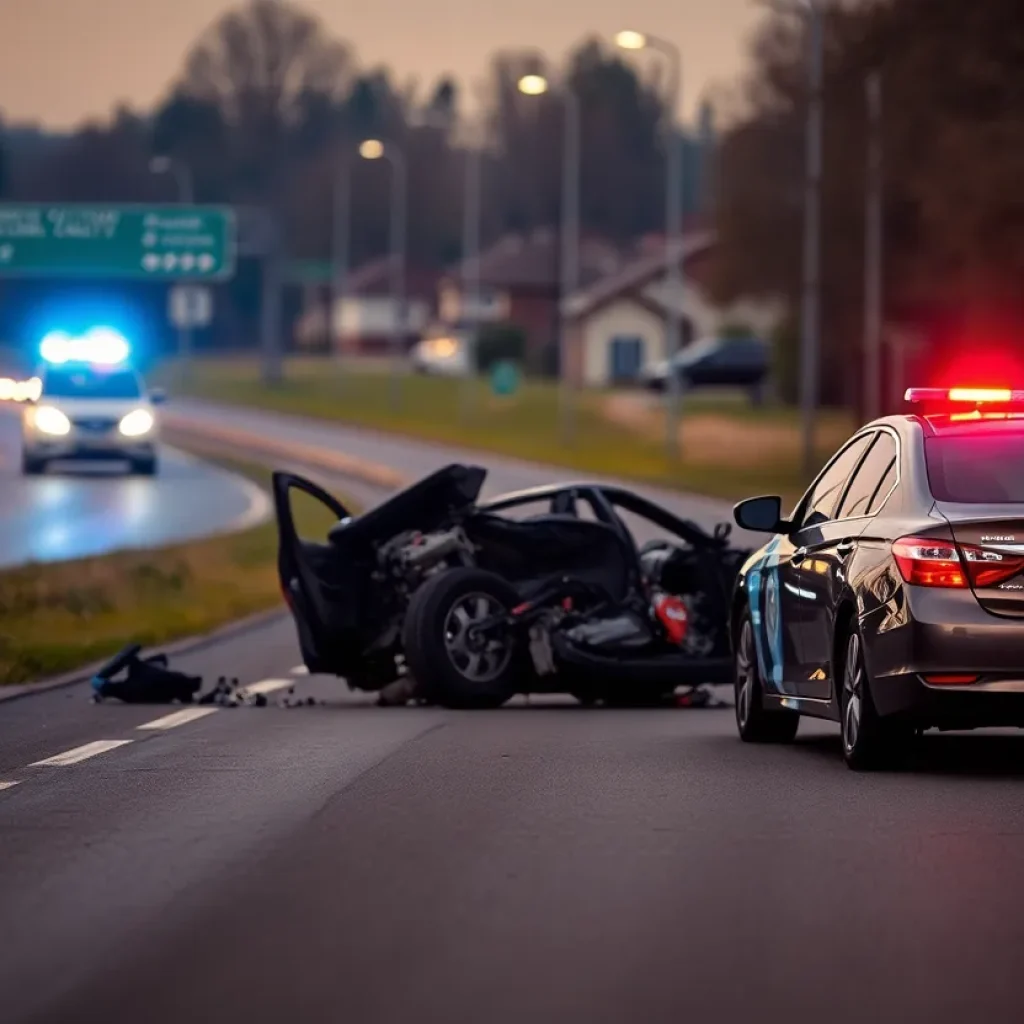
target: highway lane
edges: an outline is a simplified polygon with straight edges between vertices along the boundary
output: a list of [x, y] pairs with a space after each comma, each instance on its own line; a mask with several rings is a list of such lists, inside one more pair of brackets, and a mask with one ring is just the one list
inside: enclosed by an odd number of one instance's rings
[[[314, 419], [264, 412], [188, 399], [177, 399], [170, 415], [194, 426], [205, 424], [273, 437], [276, 441], [323, 447], [366, 461], [391, 467], [414, 479], [452, 462], [470, 462], [486, 466], [490, 469], [483, 496], [494, 496], [503, 492], [582, 478], [579, 472], [457, 448]], [[636, 488], [679, 513], [710, 527], [723, 520], [732, 521], [729, 505], [716, 500], [643, 485]]]
[[[479, 714], [427, 709], [377, 709], [331, 680], [292, 675], [299, 659], [290, 623], [285, 618], [175, 659], [185, 670], [242, 677], [329, 701], [315, 707], [219, 710], [168, 729], [141, 729], [175, 709], [91, 705], [82, 686], [0, 704], [0, 927], [9, 940], [0, 961], [5, 1022], [145, 1021], [160, 1024], [190, 1020], [404, 1024], [409, 1021], [587, 1023], [771, 1020], [1013, 1022], [1020, 1018], [1016, 976], [1024, 935], [1014, 910], [1024, 872], [1023, 744], [1017, 735], [927, 737], [911, 772], [857, 777], [843, 768], [834, 727], [805, 723], [793, 748], [752, 748], [737, 741], [731, 710], [619, 711], [537, 701]], [[320, 442], [357, 447], [383, 444], [419, 472], [464, 453], [423, 451], [424, 446], [315, 426]], [[499, 461], [495, 488], [535, 484], [558, 472]], [[722, 506], [674, 499], [706, 521], [723, 518]], [[71, 750], [72, 765], [39, 764]]]
[[174, 449], [164, 448], [160, 473], [156, 478], [131, 477], [115, 464], [53, 469], [43, 477], [25, 478], [20, 474], [20, 446], [17, 408], [0, 405], [0, 569], [32, 561], [51, 562], [102, 554], [124, 547], [148, 547], [183, 541], [260, 522], [270, 513], [269, 504], [260, 490], [247, 481]]
[[[0, 923], [10, 939], [0, 960], [5, 1022], [143, 1021], [159, 1024], [215, 1017], [222, 1021], [391, 1024], [420, 1020], [539, 1024], [766, 1020], [1019, 1021], [1016, 973], [1024, 939], [1015, 908], [1024, 866], [1019, 738], [928, 737], [913, 773], [856, 777], [843, 768], [833, 729], [811, 724], [793, 748], [751, 748], [736, 740], [730, 711], [607, 711], [544, 703], [479, 714], [422, 709], [378, 709], [352, 698], [319, 707], [222, 710], [164, 733], [136, 728], [169, 709], [94, 708], [94, 739], [133, 741], [70, 767], [34, 767], [0, 797]], [[337, 694], [327, 680], [307, 679], [299, 692]], [[279, 666], [295, 657], [282, 642]]]

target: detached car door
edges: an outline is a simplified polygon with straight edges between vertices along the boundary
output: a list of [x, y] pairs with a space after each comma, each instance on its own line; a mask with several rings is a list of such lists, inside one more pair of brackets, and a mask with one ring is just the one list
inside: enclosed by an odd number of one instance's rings
[[[302, 536], [299, 530], [318, 533], [306, 519], [324, 523], [324, 535], [329, 526], [352, 515], [340, 501], [309, 480], [287, 472], [274, 472], [273, 477], [273, 492], [279, 539], [278, 570], [283, 596], [295, 620], [304, 661], [310, 671], [336, 672], [340, 660], [344, 660], [344, 652], [337, 650], [355, 624], [348, 612], [354, 595], [339, 576], [335, 553], [328, 543]], [[323, 508], [297, 518], [293, 497], [297, 491]]]
[[793, 547], [788, 564], [780, 577], [783, 614], [791, 619], [797, 637], [794, 681], [798, 696], [828, 700], [830, 690], [828, 647], [821, 640], [829, 631], [837, 596], [843, 585], [843, 567], [866, 523], [864, 518], [853, 520], [840, 518], [840, 509], [849, 487], [864, 459], [875, 443], [879, 433], [873, 430], [858, 435], [839, 450], [819, 476], [801, 503], [789, 539]]

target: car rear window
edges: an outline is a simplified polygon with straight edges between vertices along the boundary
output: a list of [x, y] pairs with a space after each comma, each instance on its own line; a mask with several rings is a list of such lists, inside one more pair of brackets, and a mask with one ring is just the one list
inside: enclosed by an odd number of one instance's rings
[[133, 371], [119, 370], [105, 372], [92, 369], [48, 370], [44, 376], [42, 395], [58, 398], [131, 399], [140, 397], [141, 389], [137, 375]]
[[925, 442], [926, 465], [931, 493], [939, 501], [970, 504], [1007, 504], [1024, 503], [1024, 433], [999, 435], [953, 435], [928, 438]]

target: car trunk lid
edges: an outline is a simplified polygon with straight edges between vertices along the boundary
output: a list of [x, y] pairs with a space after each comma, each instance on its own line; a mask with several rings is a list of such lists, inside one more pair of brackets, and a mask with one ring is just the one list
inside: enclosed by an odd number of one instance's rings
[[974, 509], [946, 504], [937, 508], [948, 521], [965, 570], [965, 578], [980, 605], [994, 615], [1024, 617], [1024, 507], [1016, 507], [1011, 515], [1005, 505], [998, 509]]

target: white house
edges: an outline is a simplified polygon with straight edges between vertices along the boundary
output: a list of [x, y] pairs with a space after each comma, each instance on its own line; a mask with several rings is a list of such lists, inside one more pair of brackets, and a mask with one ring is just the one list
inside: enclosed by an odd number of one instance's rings
[[675, 292], [667, 277], [667, 259], [664, 251], [637, 259], [619, 271], [570, 296], [564, 308], [569, 317], [573, 372], [584, 385], [598, 387], [637, 378], [643, 370], [667, 358], [666, 344], [668, 315], [673, 306], [679, 311], [681, 344], [685, 345], [699, 338], [712, 336], [728, 326], [741, 324], [767, 340], [784, 313], [781, 303], [747, 299], [723, 306], [712, 301], [700, 280], [716, 241], [712, 231], [693, 232], [684, 238], [682, 254], [683, 288]]

